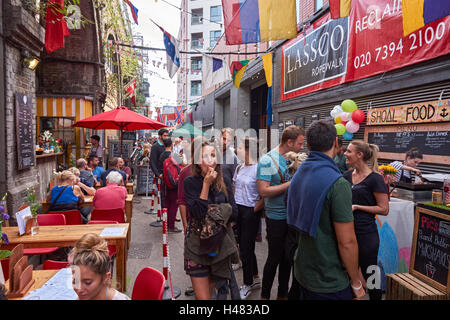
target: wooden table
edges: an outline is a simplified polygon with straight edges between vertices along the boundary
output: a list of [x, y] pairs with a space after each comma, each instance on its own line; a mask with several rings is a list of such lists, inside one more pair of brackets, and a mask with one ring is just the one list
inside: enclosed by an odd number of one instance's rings
[[[127, 194], [126, 200], [125, 203], [125, 209], [126, 223], [130, 223], [128, 238], [128, 249], [129, 247], [131, 236], [131, 222], [133, 206], [133, 194]], [[81, 205], [81, 207], [87, 207], [92, 206], [93, 198], [93, 196], [84, 196], [84, 201]], [[42, 212], [47, 212], [48, 209], [50, 205], [50, 203], [45, 200], [41, 202], [42, 208]]]
[[105, 227], [126, 227], [124, 233], [120, 236], [108, 236], [103, 238], [109, 243], [107, 244], [116, 246], [116, 279], [118, 284], [117, 289], [123, 292], [126, 292], [126, 276], [127, 254], [128, 247], [126, 241], [130, 223], [123, 224], [103, 224], [81, 225], [40, 226], [38, 235], [27, 235], [19, 236], [18, 227], [3, 227], [1, 231], [7, 234], [10, 242], [8, 245], [2, 243], [1, 249], [11, 250], [18, 244], [22, 243], [25, 248], [69, 247], [74, 246], [75, 242], [81, 238], [84, 234], [91, 233], [100, 235]]
[[[32, 275], [32, 276], [35, 281], [35, 283], [31, 286], [30, 290], [26, 293], [24, 297], [20, 298], [12, 298], [7, 300], [21, 300], [25, 297], [32, 291], [40, 288], [60, 270], [33, 270]], [[5, 286], [6, 290], [9, 290], [9, 279], [5, 282]]]
[[[133, 182], [128, 182], [126, 185], [127, 193], [130, 194], [134, 194], [133, 189]], [[94, 187], [96, 190], [102, 187], [102, 186], [100, 182], [97, 182], [94, 186]]]

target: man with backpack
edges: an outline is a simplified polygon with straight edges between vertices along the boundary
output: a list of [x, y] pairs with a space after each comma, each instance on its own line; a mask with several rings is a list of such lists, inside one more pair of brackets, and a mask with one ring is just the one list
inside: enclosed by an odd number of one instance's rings
[[160, 160], [163, 164], [163, 184], [165, 188], [165, 195], [164, 208], [167, 208], [168, 233], [178, 233], [183, 231], [175, 226], [176, 216], [178, 208], [177, 203], [177, 199], [179, 174], [181, 170], [177, 162], [172, 156], [172, 152], [173, 144], [171, 138], [167, 138], [163, 140], [165, 151], [160, 155]]

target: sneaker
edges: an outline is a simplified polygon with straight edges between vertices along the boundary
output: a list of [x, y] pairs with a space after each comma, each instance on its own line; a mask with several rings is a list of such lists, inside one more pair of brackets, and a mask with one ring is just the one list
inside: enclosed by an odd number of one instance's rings
[[186, 296], [193, 296], [195, 293], [193, 288], [191, 287], [193, 286], [188, 286], [190, 287], [186, 288], [185, 293]]
[[178, 227], [176, 227], [172, 229], [168, 229], [168, 233], [178, 233], [182, 232], [182, 230], [177, 228]]
[[253, 289], [257, 289], [261, 287], [261, 278], [257, 277], [258, 278], [253, 278], [253, 282], [251, 286], [250, 287], [253, 291]]
[[251, 293], [251, 288], [245, 284], [241, 286], [240, 290], [240, 294], [241, 300], [246, 300]]
[[233, 271], [236, 271], [241, 268], [240, 264], [232, 264], [232, 267]]

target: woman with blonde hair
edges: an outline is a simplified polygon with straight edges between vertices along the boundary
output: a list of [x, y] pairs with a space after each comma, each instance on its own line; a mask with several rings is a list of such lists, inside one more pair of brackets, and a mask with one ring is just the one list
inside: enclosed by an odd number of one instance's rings
[[[379, 237], [375, 219], [375, 215], [387, 215], [389, 211], [388, 191], [383, 178], [377, 171], [378, 164], [377, 160], [379, 148], [373, 144], [369, 144], [360, 140], [355, 140], [350, 143], [345, 152], [347, 166], [355, 168], [344, 173], [344, 177], [349, 181], [352, 187], [352, 207], [354, 218], [355, 233], [357, 238], [359, 263], [363, 277], [367, 281], [368, 277], [374, 273], [370, 266], [374, 266], [377, 273], [377, 260], [379, 245]], [[381, 288], [368, 289], [370, 300], [381, 300], [382, 296]], [[380, 277], [379, 271], [375, 276]]]
[[128, 296], [119, 292], [111, 287], [111, 270], [112, 266], [111, 259], [109, 255], [107, 242], [99, 236], [93, 233], [85, 234], [85, 235], [76, 242], [74, 248], [69, 256], [69, 261], [72, 265], [73, 281], [73, 287], [78, 296], [79, 300], [131, 300]]
[[76, 183], [77, 179], [74, 173], [68, 170], [64, 170], [64, 171], [57, 173], [55, 178], [56, 182], [56, 186], [52, 188], [47, 197], [47, 201], [50, 202], [49, 211], [64, 211], [78, 209], [78, 203], [84, 201], [84, 196], [80, 188]]
[[81, 174], [79, 169], [75, 167], [71, 167], [71, 168], [67, 169], [72, 172], [75, 176], [76, 177], [74, 185], [78, 185], [80, 188], [80, 189], [85, 191], [87, 195], [92, 196], [94, 196], [96, 191], [97, 190], [93, 187], [90, 187], [80, 181], [80, 174]]

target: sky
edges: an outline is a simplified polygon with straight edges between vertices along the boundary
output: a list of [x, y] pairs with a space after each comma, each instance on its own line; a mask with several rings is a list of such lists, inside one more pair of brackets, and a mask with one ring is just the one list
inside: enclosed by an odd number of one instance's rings
[[[138, 9], [138, 25], [136, 25], [132, 19], [131, 13], [127, 5], [125, 5], [132, 23], [133, 35], [142, 35], [144, 39], [144, 46], [162, 48], [164, 48], [163, 37], [162, 31], [149, 20], [152, 19], [174, 37], [178, 36], [180, 21], [180, 10], [160, 0], [132, 0], [133, 5]], [[150, 106], [175, 105], [177, 92], [176, 87], [177, 74], [170, 80], [167, 70], [163, 68], [163, 64], [166, 63], [166, 55], [164, 51], [147, 51], [149, 64], [144, 64], [146, 70], [154, 72], [160, 75], [163, 79], [156, 75], [150, 75], [148, 71], [143, 76], [149, 79], [150, 87]], [[181, 0], [165, 0], [179, 8], [181, 4]], [[153, 65], [152, 60], [161, 62], [159, 68]]]

